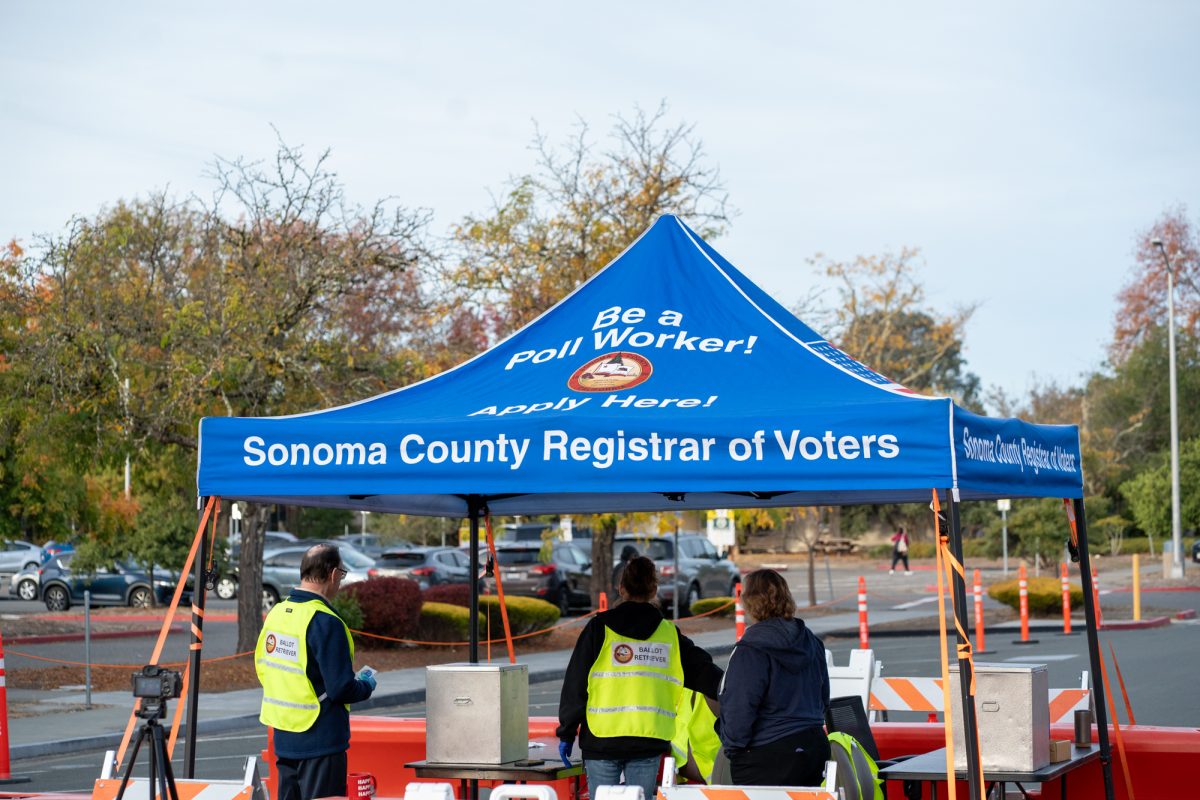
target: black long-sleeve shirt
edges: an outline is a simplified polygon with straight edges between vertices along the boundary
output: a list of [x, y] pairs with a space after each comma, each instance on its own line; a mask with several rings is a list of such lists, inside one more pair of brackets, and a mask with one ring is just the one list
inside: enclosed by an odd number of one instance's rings
[[[349, 715], [345, 705], [367, 699], [372, 691], [367, 682], [356, 679], [344, 626], [340, 619], [317, 611], [306, 630], [307, 662], [306, 673], [318, 697], [326, 695], [321, 701], [319, 716], [308, 730], [301, 732], [275, 730], [274, 746], [277, 756], [295, 759], [315, 758], [348, 750], [350, 737]], [[322, 595], [294, 588], [287, 599], [296, 603], [319, 602], [332, 609]]]
[[[582, 755], [586, 759], [622, 759], [648, 757], [669, 752], [670, 741], [644, 737], [598, 737], [591, 733], [586, 723], [587, 687], [590, 671], [602, 649], [606, 627], [624, 637], [641, 640], [647, 640], [662, 622], [663, 616], [657, 607], [648, 603], [625, 602], [608, 611], [599, 614], [589, 622], [578, 638], [565, 674], [560, 700], [558, 738], [564, 741], [575, 741], [577, 730]], [[680, 632], [680, 651], [685, 687], [716, 699], [723, 673], [708, 654]]]

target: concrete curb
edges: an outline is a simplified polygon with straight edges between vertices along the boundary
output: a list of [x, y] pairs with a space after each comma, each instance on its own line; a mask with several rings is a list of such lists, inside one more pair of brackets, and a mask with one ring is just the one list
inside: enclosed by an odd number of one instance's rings
[[1171, 622], [1171, 617], [1167, 616], [1161, 616], [1137, 621], [1133, 620], [1103, 621], [1100, 627], [1101, 630], [1136, 630], [1168, 626]]
[[[70, 633], [18, 636], [5, 639], [5, 644], [43, 644], [74, 641], [83, 641], [85, 637], [81, 631], [80, 633]], [[135, 638], [140, 637], [156, 636], [161, 632], [160, 628], [147, 628], [134, 630], [116, 631], [92, 632], [91, 639], [95, 640], [100, 639]], [[168, 632], [175, 633], [181, 632], [185, 629], [183, 623], [173, 623]]]

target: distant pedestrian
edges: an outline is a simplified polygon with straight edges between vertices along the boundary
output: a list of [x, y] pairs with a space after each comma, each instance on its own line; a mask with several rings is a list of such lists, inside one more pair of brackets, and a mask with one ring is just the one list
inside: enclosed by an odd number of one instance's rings
[[909, 565], [908, 555], [909, 543], [908, 536], [904, 528], [900, 527], [897, 531], [891, 538], [893, 545], [893, 549], [892, 560], [889, 574], [894, 574], [897, 563], [903, 560], [905, 575], [912, 575]]
[[615, 591], [620, 587], [622, 575], [626, 566], [630, 560], [638, 555], [637, 549], [631, 545], [625, 545], [620, 554], [618, 562], [614, 565], [612, 575], [612, 585]]

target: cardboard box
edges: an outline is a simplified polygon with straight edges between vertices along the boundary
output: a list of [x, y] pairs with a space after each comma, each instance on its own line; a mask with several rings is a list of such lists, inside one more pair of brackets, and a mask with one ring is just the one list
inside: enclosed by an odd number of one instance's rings
[[1071, 759], [1071, 752], [1072, 742], [1064, 740], [1051, 740], [1050, 745], [1050, 763], [1057, 763]]

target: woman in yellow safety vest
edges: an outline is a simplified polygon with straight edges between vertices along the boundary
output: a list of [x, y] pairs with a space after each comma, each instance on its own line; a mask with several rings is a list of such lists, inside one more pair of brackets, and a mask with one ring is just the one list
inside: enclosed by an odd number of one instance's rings
[[754, 620], [732, 652], [720, 695], [720, 736], [735, 785], [812, 786], [819, 784], [831, 749], [823, 727], [830, 689], [823, 644], [795, 615], [796, 607], [786, 580], [774, 570], [760, 569], [748, 574], [743, 581], [742, 604]]
[[578, 638], [565, 675], [560, 701], [559, 722], [560, 755], [566, 762], [578, 734], [590, 793], [594, 798], [597, 787], [612, 785], [641, 785], [647, 799], [655, 797], [660, 757], [670, 753], [678, 704], [685, 687], [715, 698], [723, 673], [710, 656], [664, 618], [656, 603], [659, 582], [653, 561], [642, 556], [630, 559], [622, 573], [619, 593], [623, 602], [593, 618]]

